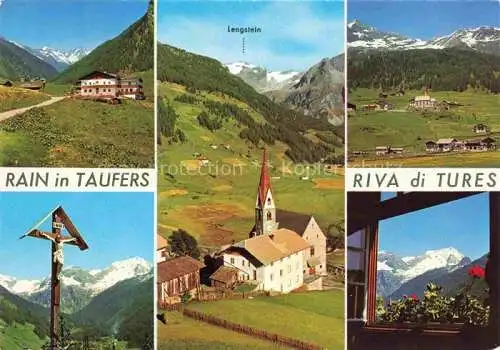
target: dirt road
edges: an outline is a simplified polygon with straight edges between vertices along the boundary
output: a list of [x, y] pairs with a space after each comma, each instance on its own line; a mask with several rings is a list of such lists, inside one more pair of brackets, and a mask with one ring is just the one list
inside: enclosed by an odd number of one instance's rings
[[50, 105], [58, 102], [64, 99], [66, 97], [52, 97], [51, 99], [43, 102], [36, 105], [31, 106], [12, 110], [0, 113], [0, 121], [2, 121], [10, 118], [23, 113], [33, 108], [42, 107]]

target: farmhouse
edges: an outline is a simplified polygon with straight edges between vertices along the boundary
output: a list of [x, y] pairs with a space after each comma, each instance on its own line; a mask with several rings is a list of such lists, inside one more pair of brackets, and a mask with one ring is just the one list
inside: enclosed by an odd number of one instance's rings
[[379, 104], [375, 103], [371, 104], [364, 105], [363, 104], [362, 109], [366, 111], [371, 111], [380, 110], [381, 108]]
[[275, 230], [283, 228], [287, 229], [296, 233], [306, 241], [310, 247], [303, 255], [303, 272], [305, 275], [316, 274], [326, 274], [326, 237], [313, 216], [290, 211], [282, 210], [276, 208], [267, 167], [266, 152], [264, 151], [259, 187], [258, 187], [255, 212], [255, 224], [250, 233], [249, 237], [252, 237], [272, 234]]
[[490, 128], [485, 124], [480, 123], [473, 126], [472, 131], [475, 133], [488, 133], [490, 130]]
[[239, 274], [239, 270], [235, 268], [228, 266], [221, 266], [209, 277], [212, 287], [219, 288], [228, 289], [233, 287], [237, 283]]
[[409, 101], [409, 107], [417, 109], [433, 109], [435, 108], [437, 103], [435, 99], [430, 97], [427, 92], [427, 88], [426, 90], [425, 88], [424, 95], [420, 96], [416, 96]]
[[377, 146], [375, 149], [375, 153], [380, 156], [392, 154], [400, 154], [404, 153], [404, 148], [399, 147], [383, 146]]
[[12, 87], [13, 85], [12, 81], [8, 80], [3, 80], [5, 81], [0, 80], [0, 86], [8, 87]]
[[380, 109], [386, 110], [390, 110], [393, 109], [393, 105], [391, 104], [386, 100], [379, 100], [377, 103]]
[[20, 85], [21, 88], [32, 90], [42, 90], [45, 88], [45, 84], [46, 84], [45, 80], [36, 80], [34, 81], [26, 82]]
[[445, 139], [440, 139], [436, 142], [439, 152], [449, 152], [457, 148], [458, 148], [459, 145], [457, 145], [458, 141], [457, 139], [452, 138], [449, 138]]
[[475, 139], [465, 140], [461, 141], [454, 138], [440, 139], [436, 142], [432, 141], [427, 141], [425, 145], [426, 145], [426, 151], [429, 153], [447, 152], [456, 151], [490, 151], [496, 149], [496, 140], [489, 137], [481, 139]]
[[287, 293], [303, 285], [304, 276], [304, 252], [310, 248], [309, 244], [295, 232], [283, 228], [274, 231], [270, 234], [258, 235], [234, 244], [219, 254], [222, 256], [224, 266], [238, 270], [238, 280], [243, 281], [249, 281], [256, 284], [260, 290], [280, 292]]
[[464, 143], [464, 149], [468, 151], [484, 151], [495, 150], [496, 148], [496, 142], [493, 138], [487, 137], [488, 138], [481, 139], [477, 139], [465, 140]]
[[76, 86], [78, 93], [81, 97], [92, 98], [115, 98], [122, 97], [134, 99], [144, 99], [143, 87], [141, 78], [127, 77], [100, 71], [95, 71], [82, 77], [77, 81]]
[[205, 266], [202, 263], [195, 259], [188, 256], [184, 256], [164, 261], [157, 264], [157, 274], [158, 278], [157, 282], [158, 302], [164, 304], [172, 304], [179, 303], [183, 294], [190, 294], [192, 298], [197, 296], [200, 288], [200, 277], [199, 270]]
[[168, 245], [168, 241], [162, 236], [158, 234], [157, 235], [157, 250], [156, 259], [157, 263], [165, 261], [169, 256]]

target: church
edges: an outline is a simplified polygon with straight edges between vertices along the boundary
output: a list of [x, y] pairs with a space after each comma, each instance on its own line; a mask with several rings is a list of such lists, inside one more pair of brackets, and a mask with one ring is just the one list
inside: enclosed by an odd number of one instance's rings
[[271, 185], [267, 162], [266, 151], [264, 150], [263, 158], [255, 208], [255, 224], [249, 234], [249, 238], [231, 245], [220, 252], [223, 262], [221, 268], [231, 268], [236, 275], [238, 280], [256, 283], [261, 290], [274, 291], [286, 293], [302, 286], [306, 277], [326, 274], [326, 237], [317, 223], [313, 216], [277, 209]]

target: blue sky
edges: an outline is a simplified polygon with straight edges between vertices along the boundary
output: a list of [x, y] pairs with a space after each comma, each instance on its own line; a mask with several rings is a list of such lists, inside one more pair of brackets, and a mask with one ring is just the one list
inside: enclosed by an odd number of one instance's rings
[[0, 0], [0, 35], [8, 39], [33, 48], [39, 48], [46, 46], [59, 49], [88, 48], [94, 48], [105, 41], [112, 38], [120, 33], [144, 14], [148, 4], [148, 0], [4, 0]]
[[[161, 1], [158, 6], [158, 37], [160, 41], [193, 52], [215, 58], [224, 63], [243, 61], [274, 70], [304, 70], [317, 63], [323, 58], [332, 57], [344, 51], [344, 10], [342, 2], [308, 1], [238, 1]], [[240, 34], [227, 32], [227, 25], [236, 26], [262, 26], [262, 33], [246, 35], [246, 53], [242, 54], [242, 39]]]
[[482, 25], [500, 26], [500, 1], [494, 1], [389, 1], [370, 1], [350, 0], [347, 9], [349, 21], [356, 19], [364, 23], [386, 32], [393, 32], [413, 38], [418, 38], [427, 40], [438, 36], [450, 34], [457, 29], [468, 28], [475, 28]]
[[[154, 233], [153, 193], [0, 193], [0, 257], [1, 261], [0, 274], [23, 278], [40, 278], [50, 275], [50, 242], [29, 237], [19, 240], [20, 236], [24, 234], [48, 213], [59, 205], [62, 206], [89, 245], [89, 250], [81, 251], [75, 246], [65, 246], [65, 265], [82, 267], [88, 269], [103, 268], [116, 261], [134, 257], [141, 257], [151, 262], [153, 261], [154, 249], [153, 239]], [[50, 230], [50, 223], [46, 230]]]
[[432, 250], [450, 247], [456, 248], [463, 254], [473, 259], [481, 257], [489, 251], [489, 205], [487, 192], [397, 217], [379, 222], [379, 249], [397, 254], [401, 256], [410, 256], [421, 255], [427, 250]]

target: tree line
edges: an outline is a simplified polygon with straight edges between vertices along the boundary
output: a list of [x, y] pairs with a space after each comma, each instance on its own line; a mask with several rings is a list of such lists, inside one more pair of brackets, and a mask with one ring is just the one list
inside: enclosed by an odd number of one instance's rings
[[437, 50], [429, 49], [421, 49], [417, 50], [391, 51], [368, 50], [368, 51], [350, 50], [348, 57], [348, 80], [349, 88], [370, 88], [386, 90], [395, 89], [421, 89], [424, 85], [436, 91], [464, 91], [470, 88], [486, 90], [496, 93], [500, 92], [500, 59], [496, 56], [470, 50], [450, 49]]

